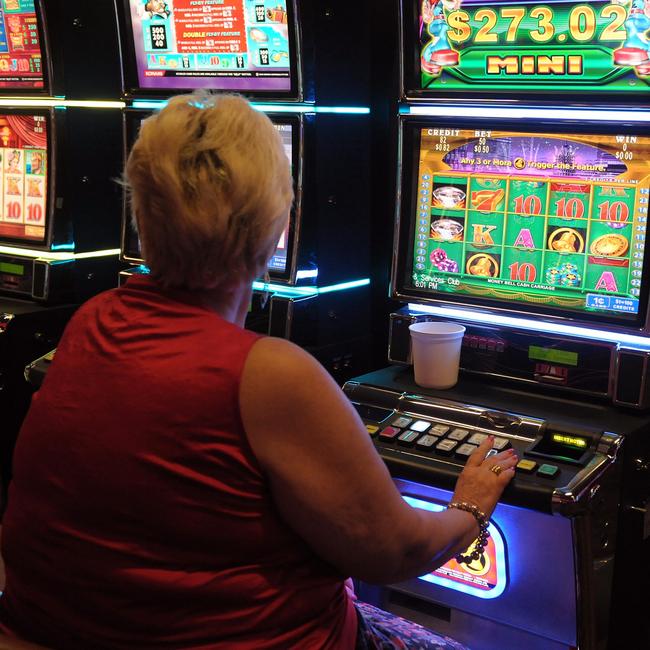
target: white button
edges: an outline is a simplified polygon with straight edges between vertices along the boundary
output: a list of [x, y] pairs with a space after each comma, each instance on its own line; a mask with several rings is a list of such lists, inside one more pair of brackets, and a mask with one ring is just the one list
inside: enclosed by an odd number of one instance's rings
[[417, 432], [425, 432], [431, 427], [431, 423], [423, 420], [418, 420], [411, 425], [410, 429]]

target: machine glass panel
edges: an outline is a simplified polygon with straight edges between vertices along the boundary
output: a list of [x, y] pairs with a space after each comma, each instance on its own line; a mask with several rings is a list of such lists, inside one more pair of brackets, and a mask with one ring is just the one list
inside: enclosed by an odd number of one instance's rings
[[0, 199], [0, 241], [8, 243], [43, 243], [47, 238], [48, 214], [48, 190], [49, 164], [48, 117], [44, 114], [21, 113], [0, 112]]
[[[293, 260], [294, 242], [296, 238], [296, 215], [298, 211], [297, 205], [291, 213], [289, 222], [278, 243], [277, 249], [269, 262], [268, 269], [269, 273], [274, 280], [281, 280], [288, 279], [291, 274]], [[294, 179], [298, 178], [298, 166], [300, 158], [300, 118], [293, 116], [279, 116], [273, 115], [271, 119], [282, 140], [285, 152], [292, 166]], [[140, 244], [137, 233], [133, 227], [128, 206], [125, 200], [124, 213], [123, 238], [123, 256], [125, 260], [139, 263], [143, 262]], [[134, 143], [143, 120], [146, 119], [146, 114], [135, 112], [126, 117], [126, 139], [128, 151]], [[298, 187], [295, 195], [299, 196]]]
[[485, 2], [474, 0], [404, 0], [405, 82], [407, 94], [436, 95], [443, 93], [515, 93], [519, 96], [539, 92], [568, 95], [577, 93], [628, 96], [648, 96], [650, 89], [650, 45], [647, 35], [650, 24], [650, 4], [649, 0], [591, 1], [507, 1]]
[[292, 0], [228, 0], [217, 2], [210, 0], [125, 0], [126, 26], [125, 44], [132, 50], [135, 73], [127, 90], [164, 93], [201, 89], [237, 91], [260, 96], [297, 96], [296, 24]]
[[0, 6], [0, 94], [5, 94], [17, 91], [43, 91], [45, 84], [43, 55], [41, 45], [42, 40], [39, 25], [39, 15], [36, 10], [34, 0], [3, 0]]
[[650, 186], [650, 137], [629, 133], [593, 133], [529, 132], [491, 128], [431, 124], [407, 124], [404, 135], [403, 200], [399, 251], [406, 254], [399, 261], [402, 292], [407, 296], [495, 306], [614, 323], [643, 324], [648, 290], [647, 268], [644, 262]]

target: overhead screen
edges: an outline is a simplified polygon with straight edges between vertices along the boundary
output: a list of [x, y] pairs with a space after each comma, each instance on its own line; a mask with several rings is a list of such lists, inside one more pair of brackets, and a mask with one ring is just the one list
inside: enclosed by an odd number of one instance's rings
[[[269, 262], [268, 269], [270, 274], [276, 279], [288, 279], [293, 252], [293, 244], [295, 236], [295, 225], [296, 217], [294, 209], [291, 215], [290, 222], [279, 240], [277, 249]], [[274, 121], [274, 126], [281, 136], [285, 152], [291, 164], [295, 177], [298, 152], [299, 126], [299, 121], [287, 117], [285, 122], [276, 117]], [[131, 225], [130, 217], [127, 213], [125, 218], [123, 250], [125, 259], [130, 261], [143, 262], [139, 239], [137, 234]], [[129, 139], [131, 142], [135, 138], [142, 120], [138, 118]]]
[[282, 96], [295, 92], [295, 23], [291, 0], [128, 0], [130, 34], [126, 35], [134, 48], [138, 89], [153, 92], [174, 92], [198, 89], [230, 90], [253, 94]]
[[2, 201], [0, 208], [0, 240], [21, 243], [41, 243], [46, 240], [48, 193], [48, 123], [45, 115], [13, 114], [0, 112], [0, 194]]
[[642, 318], [647, 300], [646, 233], [650, 192], [650, 137], [627, 132], [566, 134], [485, 128], [468, 128], [462, 124], [409, 125], [404, 137], [405, 149], [403, 225], [400, 251], [409, 256], [402, 260], [401, 288], [406, 294], [452, 301], [493, 304], [516, 309], [618, 321], [637, 321]]
[[591, 94], [650, 95], [650, 3], [645, 0], [587, 1], [506, 1], [484, 2], [473, 0], [404, 0], [406, 55], [405, 81], [407, 93], [432, 94], [479, 92], [524, 94], [538, 92], [555, 94], [584, 93]]
[[43, 90], [44, 86], [43, 59], [40, 40], [38, 18], [35, 7], [34, 0], [1, 0], [0, 7], [0, 95], [13, 91]]

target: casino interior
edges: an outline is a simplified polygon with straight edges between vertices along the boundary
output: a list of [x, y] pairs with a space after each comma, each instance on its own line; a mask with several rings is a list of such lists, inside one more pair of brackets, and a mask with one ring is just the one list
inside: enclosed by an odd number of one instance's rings
[[[427, 575], [381, 587], [354, 580], [358, 598], [457, 640], [473, 650], [609, 650], [650, 648], [650, 268], [644, 264], [650, 183], [650, 0], [531, 0], [482, 2], [478, 0], [197, 0], [0, 0], [0, 473], [3, 509], [8, 499], [14, 447], [31, 400], [46, 379], [67, 322], [84, 301], [148, 271], [119, 178], [142, 123], [174, 95], [204, 89], [241, 93], [270, 118], [282, 139], [293, 174], [296, 201], [265, 277], [256, 280], [246, 325], [252, 331], [289, 340], [311, 353], [336, 380], [357, 412], [406, 503], [435, 513], [445, 508], [468, 457], [491, 434], [495, 450], [515, 449], [520, 461], [489, 522], [489, 539], [478, 558], [453, 559]], [[463, 325], [458, 379], [442, 389], [415, 382], [412, 325], [452, 323]], [[3, 638], [0, 648], [27, 647]]]

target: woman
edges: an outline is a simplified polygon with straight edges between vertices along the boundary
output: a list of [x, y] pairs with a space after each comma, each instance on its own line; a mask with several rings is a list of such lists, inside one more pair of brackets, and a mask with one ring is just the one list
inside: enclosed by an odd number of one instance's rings
[[[280, 139], [268, 118], [236, 96], [187, 96], [174, 98], [165, 109], [145, 122], [125, 168], [135, 220], [151, 275], [132, 278], [124, 287], [102, 294], [84, 305], [69, 324], [43, 387], [34, 398], [15, 451], [14, 478], [2, 528], [8, 587], [0, 603], [0, 619], [6, 632], [57, 648], [289, 649], [377, 647], [379, 611], [354, 602], [344, 580], [349, 574], [373, 583], [389, 583], [424, 574], [469, 546], [479, 532], [475, 514], [454, 508], [435, 514], [410, 508], [401, 499], [357, 415], [328, 374], [312, 357], [287, 341], [261, 337], [243, 329], [254, 279], [262, 274], [286, 225], [293, 196], [290, 172]], [[458, 482], [454, 499], [472, 504], [489, 516], [513, 472], [515, 456], [503, 453], [486, 460], [488, 442], [473, 456]], [[414, 625], [405, 634], [422, 636], [422, 647], [439, 647], [446, 642]], [[489, 469], [498, 463], [505, 471], [499, 476]]]

